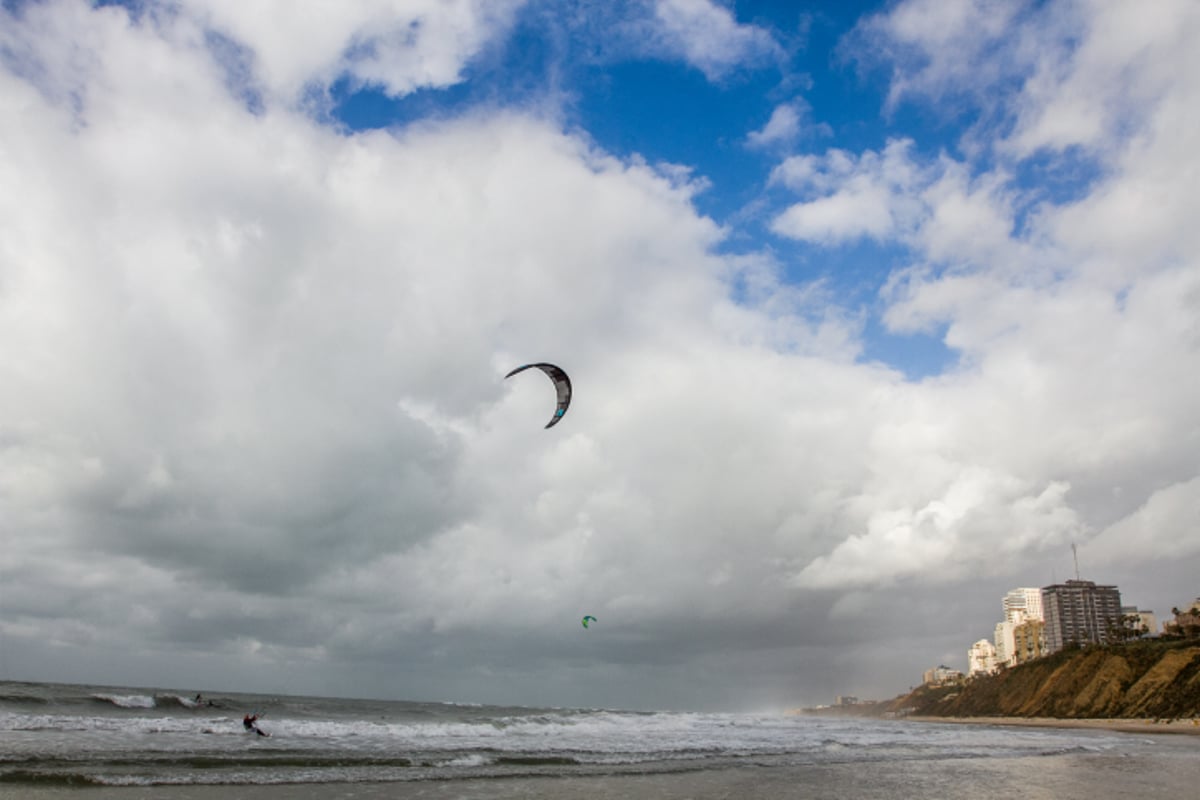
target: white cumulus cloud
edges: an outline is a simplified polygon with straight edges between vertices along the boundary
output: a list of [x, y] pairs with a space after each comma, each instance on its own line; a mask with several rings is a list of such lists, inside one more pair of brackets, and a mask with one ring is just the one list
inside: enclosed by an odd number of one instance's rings
[[757, 26], [739, 23], [730, 10], [712, 0], [654, 0], [654, 17], [657, 27], [656, 36], [667, 51], [674, 52], [701, 71], [712, 81], [745, 64], [755, 65], [778, 56], [781, 51], [770, 32]]

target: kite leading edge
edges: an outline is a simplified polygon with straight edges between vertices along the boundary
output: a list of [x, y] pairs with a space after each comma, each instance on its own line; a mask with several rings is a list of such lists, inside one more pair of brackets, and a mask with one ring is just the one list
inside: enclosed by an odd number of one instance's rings
[[534, 363], [521, 366], [511, 371], [506, 375], [505, 379], [531, 368], [537, 368], [544, 372], [553, 382], [557, 393], [557, 404], [553, 417], [545, 426], [546, 430], [559, 422], [565, 414], [570, 404], [572, 395], [572, 388], [570, 378], [560, 367], [547, 363]]

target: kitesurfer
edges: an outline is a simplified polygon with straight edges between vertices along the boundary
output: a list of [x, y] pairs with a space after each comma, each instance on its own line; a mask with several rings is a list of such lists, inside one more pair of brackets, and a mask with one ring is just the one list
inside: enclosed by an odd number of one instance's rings
[[256, 733], [260, 736], [268, 736], [262, 729], [257, 726], [258, 714], [248, 714], [244, 716], [243, 722], [244, 728], [248, 731], [252, 731]]

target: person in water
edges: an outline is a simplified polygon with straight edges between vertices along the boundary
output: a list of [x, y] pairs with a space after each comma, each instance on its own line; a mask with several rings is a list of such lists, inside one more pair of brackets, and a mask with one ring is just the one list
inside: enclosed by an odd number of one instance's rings
[[260, 736], [267, 736], [267, 734], [257, 726], [258, 714], [245, 714], [243, 721], [244, 728], [248, 731], [252, 731], [256, 733]]

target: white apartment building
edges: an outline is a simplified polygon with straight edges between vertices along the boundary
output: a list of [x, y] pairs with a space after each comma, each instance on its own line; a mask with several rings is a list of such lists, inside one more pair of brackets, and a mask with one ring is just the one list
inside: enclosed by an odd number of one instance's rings
[[961, 681], [964, 676], [962, 672], [943, 665], [940, 665], [923, 673], [923, 683], [927, 685], [942, 685]]
[[1004, 613], [1004, 620], [996, 624], [994, 632], [995, 664], [1001, 665], [1015, 666], [1020, 660], [1015, 641], [1015, 629], [1030, 620], [1043, 621], [1043, 610], [1041, 588], [1021, 587], [1008, 591], [1001, 601]]
[[1005, 620], [996, 624], [994, 634], [995, 659], [997, 664], [1005, 664], [1012, 666], [1017, 664], [1014, 632], [1017, 625], [1021, 624], [1024, 620], [1024, 612], [1016, 611], [1017, 621]]
[[1026, 619], [1035, 619], [1044, 621], [1044, 617], [1041, 588], [1022, 587], [1010, 590], [1003, 599], [1003, 607], [1006, 621], [1018, 624], [1025, 620], [1016, 618], [1019, 611]]
[[997, 668], [995, 645], [986, 639], [980, 639], [968, 651], [968, 676], [973, 676], [977, 674], [989, 674], [995, 672]]

